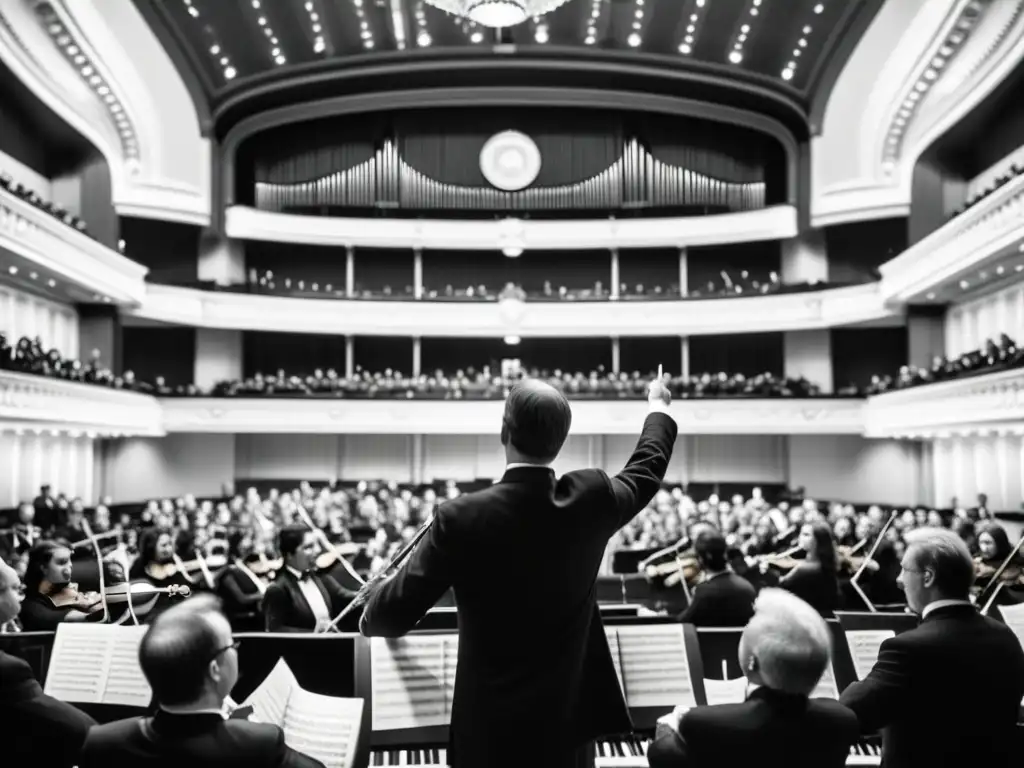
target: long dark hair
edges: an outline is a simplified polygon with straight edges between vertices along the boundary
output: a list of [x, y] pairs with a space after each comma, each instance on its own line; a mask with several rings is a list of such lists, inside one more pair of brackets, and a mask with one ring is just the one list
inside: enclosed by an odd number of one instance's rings
[[838, 570], [836, 550], [831, 527], [821, 519], [803, 524], [810, 527], [815, 543], [815, 554], [824, 571], [834, 574]]
[[71, 550], [68, 546], [60, 541], [50, 540], [44, 540], [36, 543], [29, 551], [29, 556], [24, 579], [25, 586], [28, 593], [38, 593], [41, 582], [45, 580], [44, 575], [46, 570], [53, 558], [54, 553], [61, 550]]
[[977, 536], [979, 539], [982, 534], [987, 534], [992, 538], [995, 545], [995, 553], [992, 559], [1000, 561], [1004, 560], [1010, 553], [1013, 547], [1010, 543], [1008, 535], [1005, 529], [997, 523], [992, 522], [982, 525], [978, 531]]

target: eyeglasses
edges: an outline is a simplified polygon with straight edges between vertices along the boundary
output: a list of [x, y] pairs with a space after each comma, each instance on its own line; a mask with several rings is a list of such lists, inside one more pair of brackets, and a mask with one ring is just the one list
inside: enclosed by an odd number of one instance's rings
[[240, 646], [241, 641], [235, 639], [231, 644], [216, 651], [211, 657], [211, 661], [217, 659], [221, 655], [226, 652], [233, 649], [237, 651]]

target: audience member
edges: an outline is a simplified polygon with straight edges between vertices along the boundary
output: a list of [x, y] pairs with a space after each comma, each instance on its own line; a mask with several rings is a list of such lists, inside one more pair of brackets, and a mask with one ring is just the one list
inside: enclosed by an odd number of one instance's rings
[[1024, 693], [1024, 651], [1013, 631], [1003, 624], [980, 614], [968, 599], [975, 571], [966, 544], [953, 532], [943, 529], [922, 528], [905, 534], [908, 548], [903, 557], [899, 582], [905, 592], [910, 609], [921, 616], [920, 626], [883, 642], [878, 660], [868, 677], [844, 690], [840, 700], [856, 713], [863, 733], [883, 732], [883, 764], [888, 768], [959, 768], [966, 765], [1006, 768], [1019, 764], [1020, 756], [1013, 741], [1019, 709]]
[[676, 710], [661, 721], [647, 755], [650, 768], [716, 768], [720, 766], [785, 765], [791, 768], [842, 768], [858, 735], [858, 722], [853, 712], [832, 699], [809, 698], [830, 662], [830, 633], [823, 620], [811, 606], [790, 593], [776, 589], [764, 589], [756, 600], [753, 617], [742, 634], [739, 649], [739, 662], [749, 682], [746, 702]]
[[322, 768], [322, 764], [286, 746], [283, 733], [278, 726], [225, 718], [225, 703], [238, 678], [237, 642], [215, 598], [201, 595], [169, 609], [153, 622], [139, 647], [139, 663], [151, 687], [158, 710], [154, 717], [132, 718], [94, 727], [89, 733], [79, 759], [78, 768], [136, 768], [140, 766], [165, 766], [169, 768], [219, 768], [224, 765], [236, 765], [248, 768]]

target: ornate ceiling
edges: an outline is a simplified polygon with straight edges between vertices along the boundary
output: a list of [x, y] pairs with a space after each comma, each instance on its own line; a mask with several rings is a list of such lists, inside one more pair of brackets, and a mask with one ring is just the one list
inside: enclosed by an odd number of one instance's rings
[[499, 33], [440, 11], [422, 0], [134, 0], [166, 45], [177, 47], [177, 61], [187, 63], [211, 102], [264, 80], [332, 67], [346, 67], [371, 62], [387, 54], [482, 55], [529, 57], [555, 51], [591, 50], [666, 67], [711, 69], [787, 89], [795, 96], [810, 97], [822, 84], [828, 63], [845, 47], [851, 48], [881, 3], [873, 0], [570, 0], [552, 13]]

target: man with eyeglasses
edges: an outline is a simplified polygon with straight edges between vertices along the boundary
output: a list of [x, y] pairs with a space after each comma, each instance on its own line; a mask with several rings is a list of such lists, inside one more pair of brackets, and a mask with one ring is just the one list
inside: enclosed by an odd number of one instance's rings
[[[13, 766], [27, 765], [60, 768], [72, 766], [91, 726], [96, 725], [93, 719], [70, 704], [45, 695], [28, 662], [0, 651], [0, 721], [4, 733], [0, 750], [0, 763]], [[0, 626], [13, 621], [18, 615], [23, 596], [23, 587], [14, 569], [0, 559]]]
[[910, 610], [921, 617], [920, 625], [883, 642], [878, 659], [867, 678], [846, 688], [839, 700], [857, 715], [862, 733], [883, 732], [882, 764], [887, 768], [957, 768], [968, 765], [1002, 768], [1019, 765], [1022, 757], [1014, 742], [1018, 711], [1024, 691], [1024, 649], [1009, 627], [979, 613], [968, 597], [975, 573], [968, 547], [957, 534], [947, 529], [922, 528], [904, 534], [907, 547], [897, 582], [904, 591]]
[[201, 595], [171, 608], [153, 621], [139, 647], [139, 663], [152, 689], [159, 710], [154, 717], [131, 718], [92, 728], [88, 735], [77, 765], [81, 768], [126, 768], [138, 766], [174, 766], [178, 768], [212, 768], [223, 765], [244, 765], [248, 768], [323, 768], [321, 763], [287, 747], [282, 730], [274, 725], [226, 719], [225, 703], [238, 678], [237, 643], [215, 597]]

